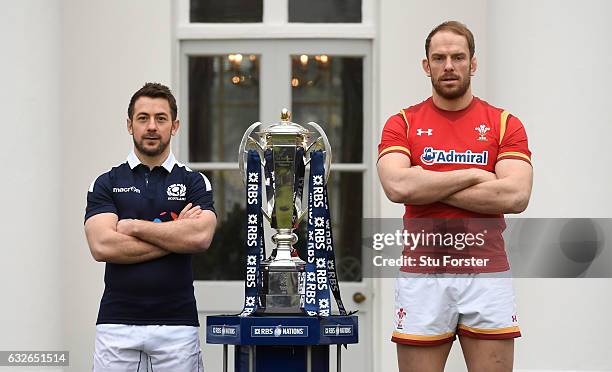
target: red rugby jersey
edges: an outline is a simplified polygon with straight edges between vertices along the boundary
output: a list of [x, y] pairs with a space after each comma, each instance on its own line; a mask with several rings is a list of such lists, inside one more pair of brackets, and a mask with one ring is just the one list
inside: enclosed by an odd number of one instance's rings
[[[523, 125], [518, 118], [475, 97], [466, 109], [458, 111], [445, 111], [436, 107], [431, 97], [421, 103], [402, 110], [388, 119], [384, 127], [378, 150], [378, 158], [390, 153], [402, 153], [409, 157], [412, 165], [418, 165], [427, 170], [440, 172], [470, 168], [478, 168], [494, 172], [496, 162], [502, 159], [518, 159], [531, 163], [531, 154]], [[505, 225], [503, 215], [484, 215], [437, 202], [427, 205], [405, 205], [404, 224], [408, 232], [471, 233], [486, 230], [483, 246], [459, 249], [444, 247], [421, 246], [414, 249], [404, 248], [404, 256], [413, 258], [412, 265], [405, 265], [401, 270], [409, 272], [447, 272], [451, 273], [482, 272], [497, 272], [509, 269], [502, 236]], [[460, 259], [487, 259], [485, 266], [473, 266], [455, 265], [449, 260], [448, 264], [421, 265], [423, 257], [442, 258], [447, 255]]]

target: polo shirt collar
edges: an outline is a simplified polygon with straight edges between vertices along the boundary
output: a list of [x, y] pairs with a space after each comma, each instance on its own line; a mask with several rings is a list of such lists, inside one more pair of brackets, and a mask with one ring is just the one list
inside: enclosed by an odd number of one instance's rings
[[[161, 166], [167, 170], [169, 172], [171, 172], [174, 166], [177, 162], [175, 157], [172, 152], [171, 150], [168, 156]], [[140, 164], [142, 164], [138, 157], [135, 154], [133, 150], [128, 154], [127, 161], [129, 165], [132, 170], [137, 166]]]

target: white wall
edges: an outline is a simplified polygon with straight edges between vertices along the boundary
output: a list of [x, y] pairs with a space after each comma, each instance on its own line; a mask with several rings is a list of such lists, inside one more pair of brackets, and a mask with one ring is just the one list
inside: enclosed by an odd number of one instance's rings
[[71, 351], [71, 371], [85, 371], [91, 369], [95, 324], [99, 303], [103, 289], [103, 264], [95, 262], [91, 257], [83, 233], [83, 219], [87, 189], [94, 178], [111, 167], [124, 161], [132, 145], [125, 126], [126, 112], [131, 95], [146, 82], [153, 81], [171, 84], [171, 38], [172, 16], [169, 0], [94, 1], [64, 0], [62, 39], [63, 44], [62, 135], [66, 143], [62, 156], [64, 167], [62, 196], [63, 200], [62, 257], [64, 270], [62, 286], [66, 294], [64, 311], [65, 343]]
[[[612, 76], [608, 71], [612, 65], [612, 28], [608, 19], [612, 13], [612, 2], [604, 0], [574, 1], [497, 1], [490, 1], [488, 12], [489, 44], [489, 73], [487, 86], [490, 100], [503, 106], [520, 117], [526, 127], [532, 149], [535, 179], [531, 203], [525, 215], [532, 217], [612, 217], [612, 175], [609, 159], [609, 140], [612, 136], [612, 117], [609, 112], [611, 94]], [[519, 279], [516, 283], [520, 321], [525, 336], [517, 342], [516, 368], [547, 369], [612, 370], [611, 342], [608, 336], [612, 331], [608, 308], [612, 307], [612, 279], [561, 279], [553, 280]]]
[[548, 217], [611, 217], [612, 195], [612, 175], [610, 171], [608, 138], [612, 137], [612, 115], [609, 114], [612, 78], [609, 70], [612, 65], [612, 28], [609, 18], [612, 14], [612, 2], [604, 0], [572, 1], [561, 2], [552, 0], [530, 1], [526, 0], [512, 1], [495, 0], [489, 4], [488, 23], [490, 29], [489, 70], [488, 90], [491, 101], [498, 102], [522, 119], [526, 127], [534, 157], [535, 185], [531, 204], [527, 212], [529, 216]]
[[[424, 39], [431, 28], [447, 19], [457, 19], [467, 24], [475, 34], [479, 69], [473, 81], [475, 94], [514, 113], [525, 123], [534, 155], [535, 184], [530, 207], [524, 215], [534, 217], [610, 217], [612, 178], [607, 152], [612, 132], [612, 119], [608, 111], [612, 78], [608, 71], [612, 63], [612, 28], [606, 20], [612, 13], [612, 3], [607, 1], [526, 1], [439, 1], [429, 2], [386, 0], [380, 3], [379, 65], [380, 87], [378, 119], [381, 127], [386, 119], [400, 108], [419, 102], [431, 93], [430, 82], [422, 74], [419, 63], [424, 53]], [[523, 337], [516, 342], [516, 368], [562, 370], [612, 370], [609, 335], [612, 330], [608, 309], [612, 306], [612, 280], [571, 280], [520, 279], [515, 282]], [[382, 317], [379, 324], [383, 335], [390, 334], [393, 310], [392, 281], [381, 281], [379, 297]], [[382, 338], [380, 348], [381, 371], [396, 371], [394, 346]], [[381, 192], [381, 217], [400, 217], [403, 208], [391, 205]], [[449, 372], [466, 370], [456, 344], [447, 365]]]
[[2, 296], [0, 311], [0, 350], [62, 350], [61, 324], [63, 293], [60, 281], [60, 241], [61, 203], [59, 198], [61, 183], [61, 148], [63, 141], [60, 135], [60, 27], [59, 1], [54, 0], [29, 0], [16, 2], [3, 2], [0, 14], [0, 43], [2, 50], [0, 69], [2, 84], [0, 91], [1, 125], [4, 142], [0, 149], [4, 175], [0, 184], [0, 203], [2, 210], [0, 229], [2, 256], [0, 260], [0, 292]]

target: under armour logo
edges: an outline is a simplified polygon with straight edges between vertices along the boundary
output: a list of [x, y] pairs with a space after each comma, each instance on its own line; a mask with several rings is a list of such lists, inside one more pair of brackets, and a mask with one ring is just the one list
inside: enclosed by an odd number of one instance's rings
[[420, 136], [424, 134], [428, 134], [426, 135], [431, 136], [433, 135], [433, 129], [430, 128], [426, 130], [424, 130], [420, 128], [418, 128], [417, 131], [417, 135]]
[[512, 315], [512, 322], [515, 322], [513, 323], [517, 322], [517, 316], [516, 315]]

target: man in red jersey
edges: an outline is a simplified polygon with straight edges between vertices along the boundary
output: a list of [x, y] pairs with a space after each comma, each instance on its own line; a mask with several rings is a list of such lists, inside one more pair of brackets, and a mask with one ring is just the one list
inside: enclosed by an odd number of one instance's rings
[[522, 123], [508, 112], [494, 107], [472, 95], [470, 81], [477, 68], [473, 34], [460, 22], [448, 21], [434, 28], [425, 40], [426, 58], [422, 61], [423, 69], [432, 82], [432, 96], [423, 102], [400, 111], [386, 122], [379, 147], [378, 172], [385, 193], [391, 201], [405, 204], [404, 224], [407, 231], [419, 237], [412, 246], [405, 245], [403, 266], [396, 284], [395, 328], [392, 340], [397, 343], [398, 363], [401, 372], [442, 372], [453, 341], [458, 334], [468, 371], [513, 371], [514, 338], [520, 336], [508, 263], [501, 234], [505, 227], [503, 213], [520, 213], [527, 207], [532, 187], [531, 155]]

